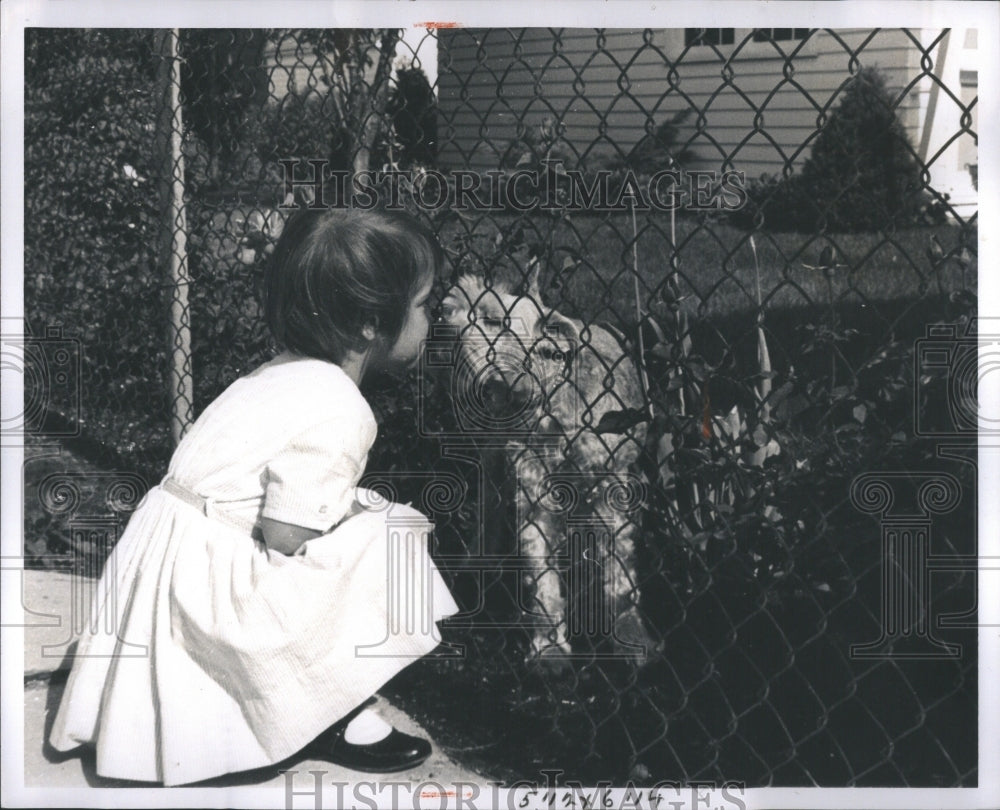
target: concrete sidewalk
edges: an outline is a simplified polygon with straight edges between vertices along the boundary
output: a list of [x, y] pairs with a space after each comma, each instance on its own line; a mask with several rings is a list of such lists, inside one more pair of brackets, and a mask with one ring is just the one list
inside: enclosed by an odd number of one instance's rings
[[[88, 747], [63, 755], [47, 745], [47, 735], [60, 701], [71, 659], [66, 653], [74, 641], [73, 624], [81, 625], [95, 581], [76, 578], [62, 572], [22, 571], [22, 603], [25, 609], [24, 648], [24, 705], [25, 713], [24, 746], [25, 787], [67, 788], [78, 787], [143, 787], [142, 783], [104, 779], [95, 773], [93, 752]], [[298, 780], [311, 780], [308, 771], [324, 771], [323, 782], [353, 783], [378, 781], [380, 777], [348, 770], [320, 760], [294, 758], [268, 768], [219, 778], [198, 785], [208, 787], [243, 786], [286, 787], [287, 779], [280, 771], [293, 769], [300, 772]], [[485, 784], [486, 778], [456, 763], [435, 745], [431, 757], [419, 767], [383, 779], [418, 784], [429, 780], [446, 786], [461, 782]], [[379, 696], [375, 710], [389, 723], [404, 732], [430, 738], [423, 728], [401, 710]], [[6, 651], [13, 658], [14, 651]]]

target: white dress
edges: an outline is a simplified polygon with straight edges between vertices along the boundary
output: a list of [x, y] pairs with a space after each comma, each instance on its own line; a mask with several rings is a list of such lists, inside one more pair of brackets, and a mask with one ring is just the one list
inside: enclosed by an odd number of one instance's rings
[[[430, 522], [415, 509], [388, 501], [345, 520], [377, 429], [371, 410], [351, 379], [335, 364], [284, 354], [236, 382], [206, 409], [176, 449], [167, 477], [204, 500], [193, 505], [162, 485], [152, 488], [134, 514], [106, 564], [93, 606], [98, 620], [83, 634], [49, 740], [58, 751], [94, 742], [97, 772], [106, 777], [180, 784], [272, 764], [292, 755], [399, 672], [440, 643], [435, 622], [459, 610], [426, 551]], [[257, 524], [263, 516], [325, 532], [291, 556], [265, 550]]]

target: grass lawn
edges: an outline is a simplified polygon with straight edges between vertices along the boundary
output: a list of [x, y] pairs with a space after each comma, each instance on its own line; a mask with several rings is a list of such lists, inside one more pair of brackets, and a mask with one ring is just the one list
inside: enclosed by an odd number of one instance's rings
[[[760, 297], [765, 310], [828, 304], [857, 305], [942, 294], [961, 289], [975, 289], [977, 274], [976, 227], [949, 224], [884, 234], [874, 233], [829, 235], [760, 232], [754, 237], [758, 253]], [[492, 255], [494, 234], [522, 226], [526, 243], [542, 243], [551, 249], [550, 267], [541, 280], [548, 303], [585, 320], [610, 320], [623, 325], [636, 322], [636, 296], [633, 269], [637, 259], [641, 308], [654, 307], [672, 264], [670, 216], [660, 213], [638, 216], [636, 240], [629, 215], [585, 216], [560, 222], [540, 215], [486, 217], [476, 222], [450, 221], [440, 233], [453, 262], [466, 263], [473, 257], [468, 250], [455, 249], [454, 238], [461, 233], [475, 236], [471, 249], [482, 256]], [[676, 220], [678, 287], [691, 316], [712, 318], [757, 309], [757, 275], [748, 233], [723, 222], [684, 217]], [[819, 265], [821, 252], [828, 245], [835, 251], [836, 265], [829, 280], [822, 270], [809, 268]], [[945, 259], [931, 259], [935, 239]], [[963, 246], [968, 248], [965, 267], [959, 259]], [[572, 261], [573, 265], [561, 273], [557, 270]]]

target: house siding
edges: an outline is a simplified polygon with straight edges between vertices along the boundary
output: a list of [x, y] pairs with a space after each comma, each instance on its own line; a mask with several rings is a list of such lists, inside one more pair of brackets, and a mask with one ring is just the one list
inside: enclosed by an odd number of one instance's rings
[[[837, 105], [837, 93], [849, 79], [855, 53], [858, 67], [875, 66], [884, 71], [890, 89], [899, 92], [919, 73], [919, 53], [911, 37], [903, 30], [839, 29], [834, 33], [816, 30], [788, 62], [794, 69], [784, 75], [785, 58], [769, 43], [742, 43], [750, 29], [737, 29], [734, 46], [718, 46], [725, 58], [739, 50], [728, 63], [709, 47], [684, 48], [684, 29], [633, 30], [535, 29], [461, 29], [439, 32], [438, 94], [442, 115], [440, 161], [441, 168], [495, 169], [505, 148], [526, 128], [536, 127], [548, 117], [562, 123], [565, 138], [588, 165], [618, 150], [626, 153], [642, 136], [681, 110], [693, 109], [681, 130], [681, 140], [696, 153], [696, 168], [738, 169], [750, 176], [780, 172], [787, 163], [799, 167], [824, 119]], [[920, 141], [920, 93], [915, 87], [901, 97], [897, 110], [915, 145]], [[783, 42], [780, 47], [789, 54], [800, 42]]]
[[[815, 30], [805, 42], [762, 43], [747, 42], [751, 29], [736, 29], [734, 46], [684, 48], [684, 29], [609, 30], [581, 29], [463, 29], [423, 33], [397, 50], [397, 56], [418, 56], [423, 64], [436, 61], [439, 108], [439, 169], [496, 170], [511, 142], [549, 118], [561, 123], [564, 137], [584, 165], [596, 169], [608, 157], [625, 154], [645, 134], [686, 108], [693, 111], [681, 127], [679, 142], [694, 152], [693, 168], [742, 170], [751, 178], [802, 166], [822, 125], [839, 101], [839, 92], [859, 67], [878, 66], [898, 99], [897, 112], [922, 160], [929, 163], [932, 187], [951, 196], [954, 205], [975, 206], [977, 198], [967, 165], [978, 162], [976, 138], [967, 132], [960, 135], [962, 108], [976, 98], [978, 69], [977, 30], [959, 28], [944, 36], [939, 29], [859, 29]], [[311, 49], [290, 36], [271, 44], [266, 60], [271, 98], [277, 101], [288, 93], [325, 92], [322, 72]], [[924, 73], [921, 48], [932, 56], [934, 78]], [[972, 130], [977, 126], [977, 108], [971, 108]]]

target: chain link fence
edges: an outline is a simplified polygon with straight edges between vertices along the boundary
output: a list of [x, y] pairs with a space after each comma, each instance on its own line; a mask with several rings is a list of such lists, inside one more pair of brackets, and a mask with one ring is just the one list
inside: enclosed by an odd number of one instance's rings
[[[55, 558], [102, 559], [137, 496], [113, 502], [95, 483], [114, 473], [156, 483], [184, 429], [225, 386], [272, 355], [258, 297], [262, 267], [294, 207], [393, 199], [430, 223], [446, 249], [448, 269], [436, 288], [440, 311], [420, 368], [404, 380], [367, 382], [381, 428], [364, 484], [422, 507], [436, 522], [435, 555], [465, 612], [445, 625], [442, 654], [418, 661], [387, 688], [458, 758], [500, 779], [537, 779], [544, 768], [581, 781], [739, 780], [749, 785], [976, 785], [975, 379], [977, 244], [973, 31], [757, 29], [627, 30], [346, 30], [31, 30], [26, 31], [25, 200], [26, 425], [35, 454], [26, 461], [26, 555], [43, 565]], [[66, 532], [71, 512], [106, 512], [113, 530], [97, 538]], [[72, 499], [54, 485], [71, 476]]]

